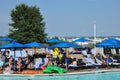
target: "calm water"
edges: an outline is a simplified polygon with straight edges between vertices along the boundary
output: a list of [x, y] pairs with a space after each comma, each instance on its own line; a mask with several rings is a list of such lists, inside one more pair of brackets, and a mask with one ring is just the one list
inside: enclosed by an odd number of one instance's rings
[[83, 74], [68, 75], [54, 76], [36, 76], [38, 75], [34, 76], [23, 76], [25, 77], [21, 76], [11, 76], [13, 77], [9, 76], [5, 75], [7, 76], [0, 76], [0, 80], [120, 80], [120, 71], [118, 72], [119, 71], [115, 72], [111, 72], [97, 73]]

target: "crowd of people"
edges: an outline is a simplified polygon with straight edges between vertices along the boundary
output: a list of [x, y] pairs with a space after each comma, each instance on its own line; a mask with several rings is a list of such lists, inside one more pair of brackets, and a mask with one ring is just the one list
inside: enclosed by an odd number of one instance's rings
[[[62, 49], [58, 51], [59, 52], [54, 54], [54, 50], [52, 54], [48, 52], [44, 53], [35, 53], [31, 55], [29, 52], [29, 50], [18, 50], [20, 51], [16, 50], [14, 51], [6, 49], [5, 50], [0, 52], [0, 70], [2, 70], [4, 74], [11, 74], [15, 72], [21, 72], [22, 70], [29, 69], [40, 69], [44, 70], [49, 65], [56, 65], [61, 67], [70, 69], [71, 67], [75, 68], [73, 67], [87, 66], [85, 65], [89, 66], [90, 65], [95, 66], [99, 64], [100, 65], [104, 65], [106, 66], [110, 64], [110, 65], [114, 63], [115, 61], [117, 62], [111, 55], [106, 53], [107, 54], [101, 55], [100, 53], [96, 53], [93, 49], [81, 49], [80, 54], [79, 52], [78, 56], [74, 56], [74, 54], [73, 53], [69, 53], [67, 56], [65, 50], [62, 50]], [[83, 57], [78, 58], [76, 57], [81, 56]]]

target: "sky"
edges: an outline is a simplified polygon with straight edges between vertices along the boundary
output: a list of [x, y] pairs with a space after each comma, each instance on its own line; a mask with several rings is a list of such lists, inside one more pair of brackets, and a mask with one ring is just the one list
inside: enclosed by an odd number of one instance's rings
[[93, 36], [94, 34], [94, 28], [93, 26], [95, 22], [96, 24], [96, 36], [120, 36], [120, 0], [1, 0], [0, 5], [0, 36], [5, 36], [9, 34], [9, 30], [10, 26], [7, 24], [11, 23], [11, 15], [10, 17], [11, 10], [15, 9], [16, 5], [18, 5], [22, 3], [24, 3], [30, 6], [35, 6], [41, 9], [40, 10], [40, 11], [43, 16], [45, 23], [46, 23], [45, 28], [46, 28], [45, 31], [48, 35], [48, 37], [56, 36], [61, 37], [78, 37], [89, 36]]

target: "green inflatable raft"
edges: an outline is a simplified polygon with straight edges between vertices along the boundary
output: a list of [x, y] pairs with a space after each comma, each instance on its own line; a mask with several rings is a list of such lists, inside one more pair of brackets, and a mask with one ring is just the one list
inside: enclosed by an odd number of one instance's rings
[[62, 74], [67, 72], [67, 70], [58, 66], [46, 66], [48, 67], [44, 70], [42, 71], [45, 73], [57, 73]]

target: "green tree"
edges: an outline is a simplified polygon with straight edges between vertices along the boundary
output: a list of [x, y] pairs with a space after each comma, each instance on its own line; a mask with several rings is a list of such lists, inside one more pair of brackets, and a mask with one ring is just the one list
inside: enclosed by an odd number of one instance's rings
[[17, 5], [16, 8], [11, 11], [11, 17], [12, 23], [8, 24], [13, 28], [10, 28], [10, 32], [8, 36], [15, 39], [20, 42], [22, 43], [26, 43], [34, 41], [41, 42], [45, 42], [47, 34], [45, 32], [45, 22], [42, 20], [44, 19], [40, 12], [39, 8], [38, 8], [35, 6], [29, 6], [25, 4], [19, 4], [21, 5]]

